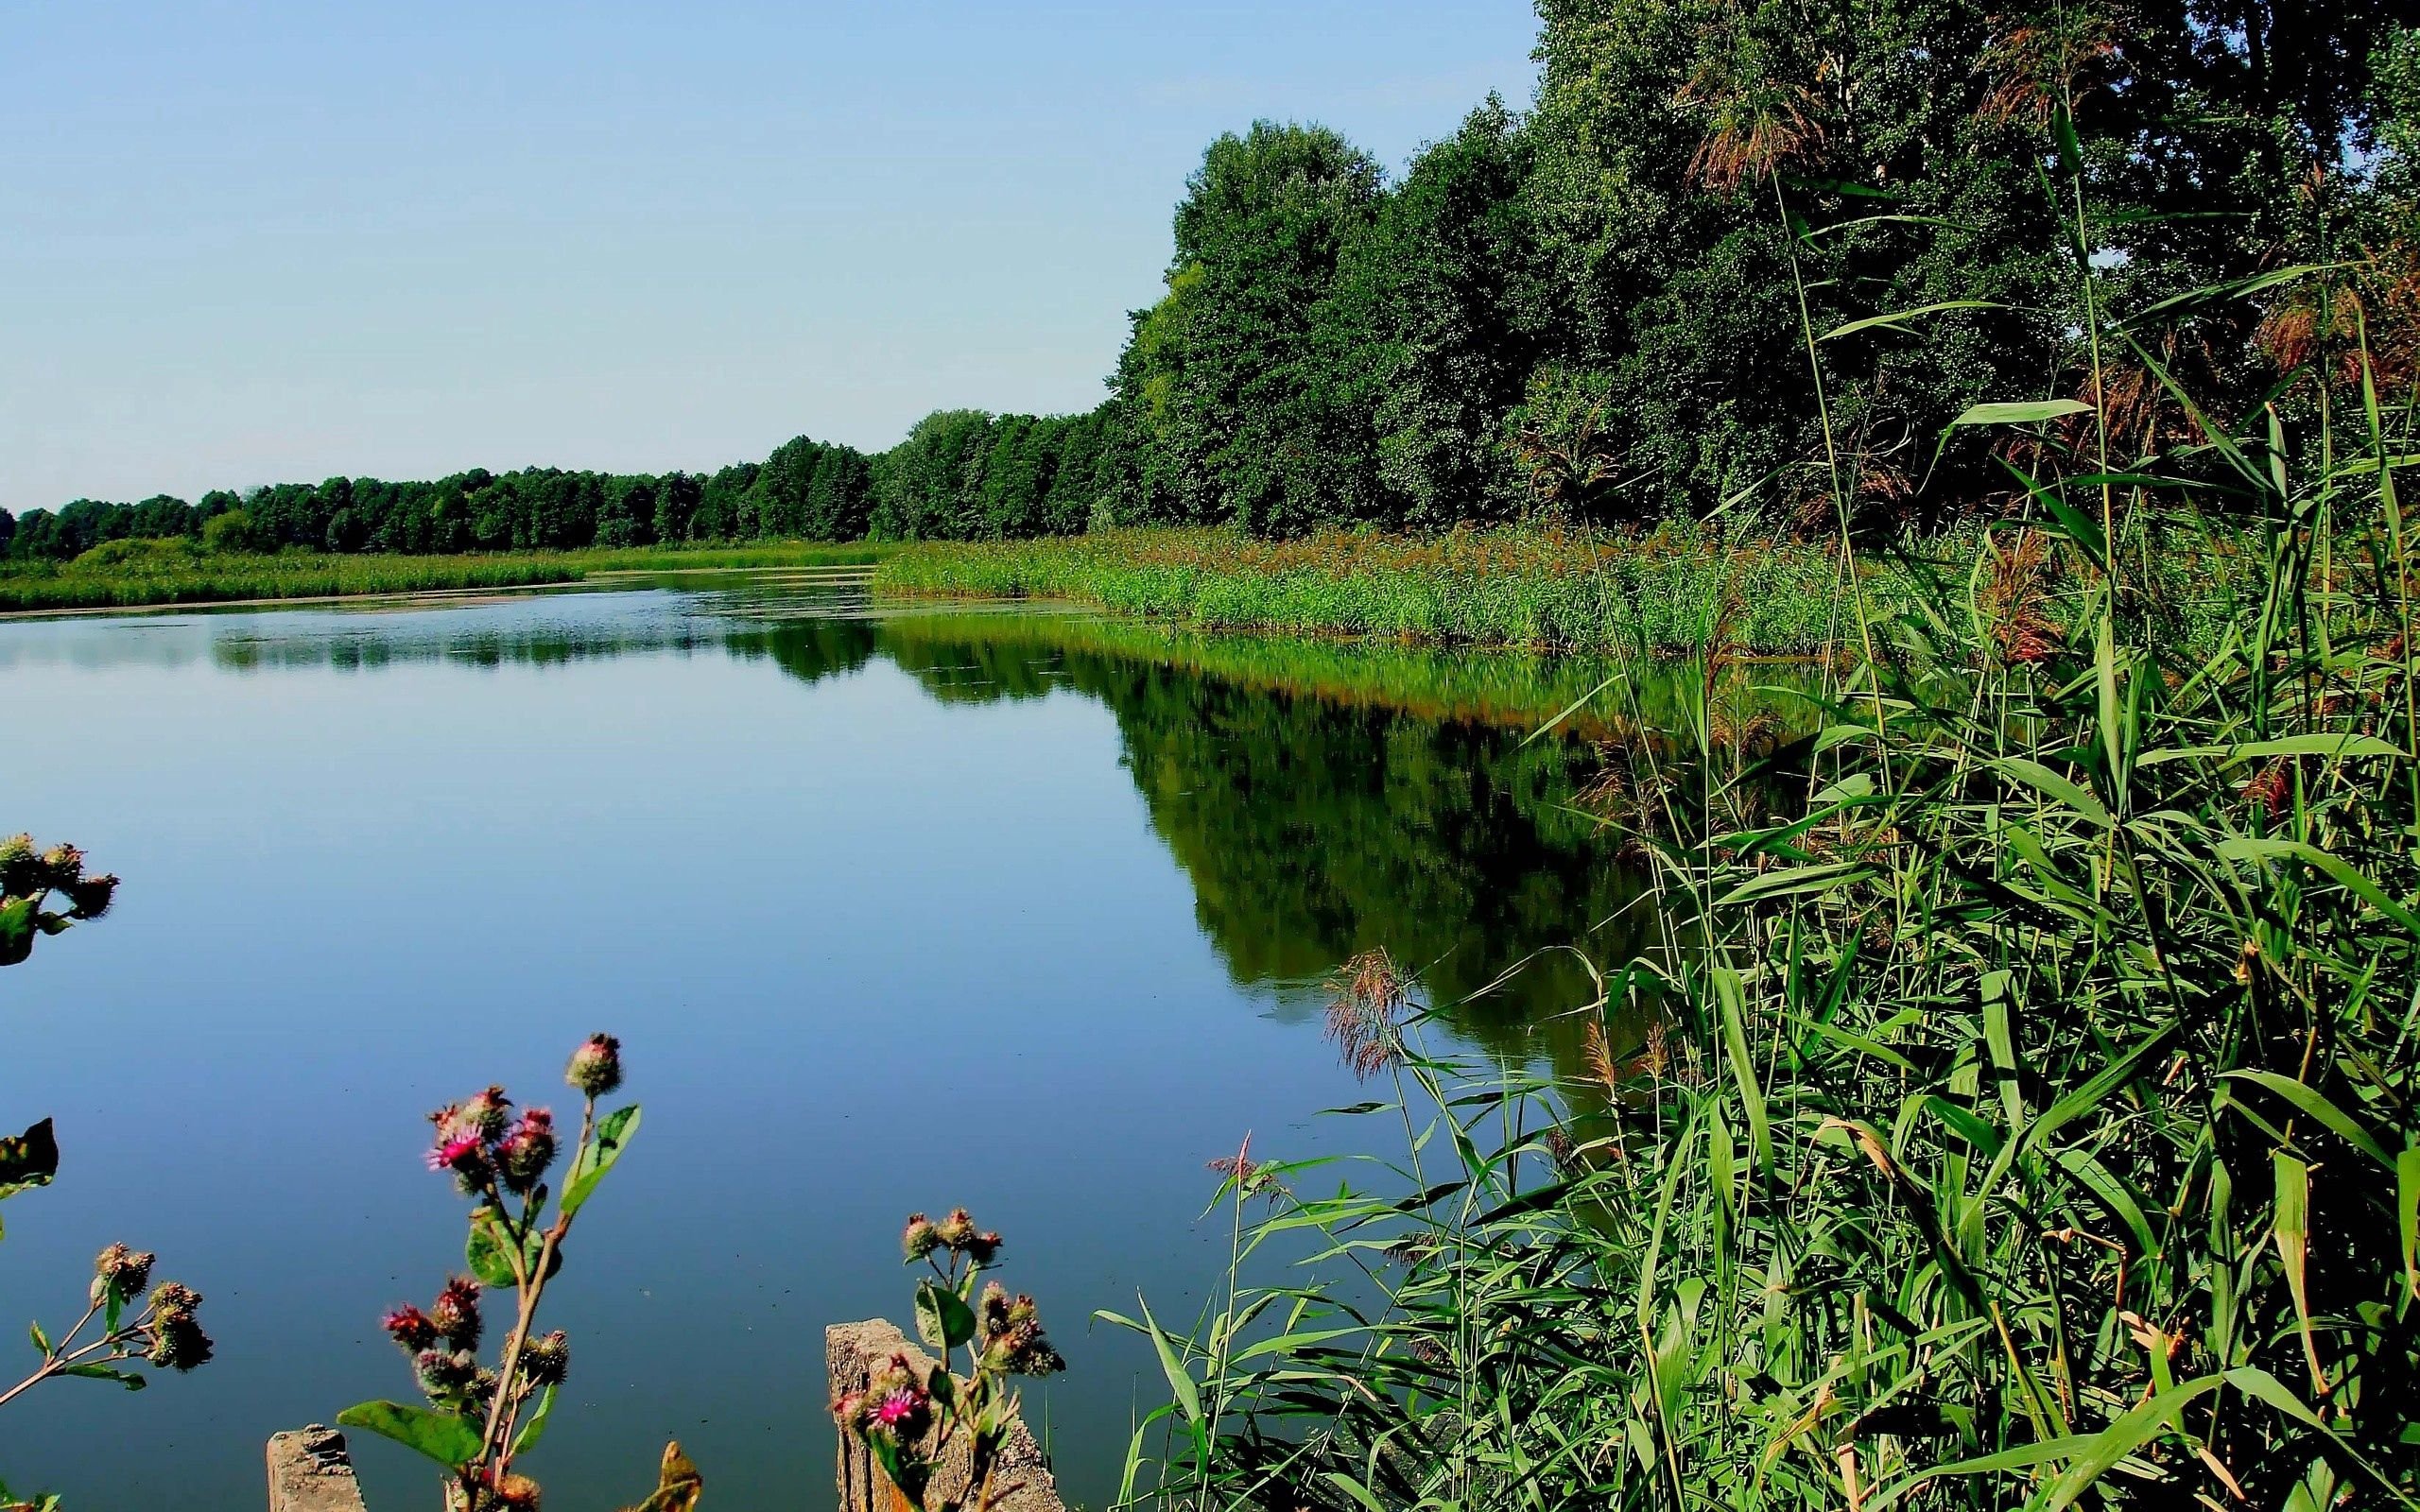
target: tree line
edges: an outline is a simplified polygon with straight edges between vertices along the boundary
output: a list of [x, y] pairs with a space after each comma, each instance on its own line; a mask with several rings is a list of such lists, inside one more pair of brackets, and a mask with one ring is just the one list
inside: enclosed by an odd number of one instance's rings
[[[2273, 398], [2290, 431], [2323, 401], [2326, 348], [2350, 340], [2349, 286], [2390, 378], [2420, 371], [2420, 49], [2398, 0], [2175, 0], [2122, 7], [2070, 0], [2037, 13], [1965, 0], [1540, 0], [1539, 86], [1527, 111], [1491, 98], [1395, 176], [1326, 127], [1264, 122], [1211, 144], [1178, 206], [1164, 297], [1138, 312], [1101, 406], [1074, 417], [937, 411], [881, 454], [798, 438], [765, 459], [701, 475], [476, 471], [424, 484], [345, 478], [123, 506], [86, 500], [0, 524], [9, 556], [63, 558], [118, 536], [201, 536], [220, 515], [220, 543], [352, 551], [458, 551], [804, 537], [974, 538], [1070, 533], [1107, 524], [1226, 524], [1269, 535], [1359, 524], [1425, 530], [1536, 514], [1605, 524], [1750, 504], [1786, 521], [1959, 512], [2015, 488], [1980, 431], [1943, 436], [1943, 421], [1983, 400], [2087, 398], [2087, 329], [2061, 243], [2087, 241], [2109, 306], [2131, 308], [2313, 263], [2342, 268], [2140, 333], [2141, 350], [2105, 352], [2103, 411], [2125, 455], [2147, 455], [2194, 439], [2194, 422], [2159, 374], [2232, 402]], [[2044, 141], [2082, 166], [2084, 204], [2062, 201]]]

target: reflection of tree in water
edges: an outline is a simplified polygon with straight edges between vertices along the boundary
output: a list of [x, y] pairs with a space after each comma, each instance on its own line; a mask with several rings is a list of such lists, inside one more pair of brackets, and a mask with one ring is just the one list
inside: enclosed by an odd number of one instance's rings
[[[784, 618], [576, 616], [576, 600], [551, 621], [494, 627], [427, 615], [219, 638], [213, 660], [228, 670], [265, 671], [313, 666], [363, 671], [402, 663], [556, 666], [629, 655], [721, 655], [769, 662], [806, 684], [859, 670], [879, 651], [942, 702], [1034, 698], [1063, 689], [1101, 701], [1118, 720], [1127, 764], [1158, 833], [1192, 883], [1198, 921], [1237, 981], [1309, 1005], [1324, 974], [1362, 950], [1381, 949], [1416, 972], [1462, 1032], [1506, 1058], [1547, 1060], [1568, 1078], [1583, 1075], [1594, 983], [1569, 945], [1604, 963], [1627, 959], [1652, 927], [1640, 876], [1618, 864], [1599, 827], [1570, 806], [1596, 765], [1586, 745], [1528, 734], [1599, 678], [1593, 668], [1524, 657], [1484, 658], [1265, 638], [1177, 636], [1139, 624], [1031, 614], [914, 615], [880, 622], [821, 613]], [[1616, 1035], [1616, 1052], [1628, 1054], [1636, 1036]]]
[[[1158, 832], [1193, 884], [1198, 919], [1239, 982], [1259, 987], [1313, 983], [1356, 953], [1378, 947], [1417, 971], [1464, 1032], [1506, 1057], [1546, 1058], [1572, 1075], [1584, 1067], [1585, 1005], [1597, 995], [1593, 980], [1565, 947], [1579, 944], [1597, 959], [1626, 959], [1648, 930], [1641, 877], [1619, 865], [1594, 823], [1566, 807], [1595, 765], [1584, 747], [1553, 739], [1525, 742], [1526, 730], [1242, 685], [1196, 669], [1069, 645], [1047, 655], [1029, 632], [996, 639], [971, 628], [905, 619], [883, 627], [883, 650], [942, 699], [969, 702], [1034, 696], [1063, 687], [1101, 700], [1118, 718], [1128, 764]], [[1494, 991], [1481, 990], [1526, 958], [1530, 964]]]

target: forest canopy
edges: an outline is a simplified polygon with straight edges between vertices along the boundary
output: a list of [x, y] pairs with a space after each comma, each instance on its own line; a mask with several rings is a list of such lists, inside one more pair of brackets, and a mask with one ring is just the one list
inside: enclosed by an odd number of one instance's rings
[[[2174, 0], [2003, 9], [1967, 0], [1539, 0], [1538, 89], [1526, 111], [1491, 97], [1394, 175], [1325, 126], [1262, 122], [1211, 144], [1177, 207], [1164, 297], [1131, 316], [1131, 335], [1098, 409], [1062, 418], [942, 409], [878, 455], [804, 438], [712, 474], [628, 475], [537, 469], [407, 483], [346, 478], [120, 505], [85, 500], [0, 522], [9, 556], [63, 560], [112, 539], [215, 534], [221, 547], [441, 552], [803, 537], [981, 538], [1071, 533], [1106, 524], [1227, 524], [1276, 536], [1338, 525], [1427, 529], [1534, 515], [1616, 524], [1749, 503], [1787, 524], [1832, 509], [1835, 487], [1862, 519], [1901, 523], [1989, 508], [2014, 487], [1979, 431], [1943, 438], [1944, 420], [1980, 401], [2076, 398], [2089, 368], [2060, 239], [2085, 237], [2109, 306], [2133, 308], [2315, 263], [2351, 268], [2384, 376], [2409, 383], [2420, 366], [2420, 37], [2398, 0]], [[2143, 335], [2197, 392], [2277, 406], [2291, 428], [2334, 380], [2313, 354], [2344, 334], [2300, 283], [2287, 281]], [[2145, 456], [2191, 439], [2192, 424], [2142, 364], [2118, 354], [2106, 396], [2117, 447]], [[2044, 141], [2081, 163], [2088, 213], [2056, 198]]]

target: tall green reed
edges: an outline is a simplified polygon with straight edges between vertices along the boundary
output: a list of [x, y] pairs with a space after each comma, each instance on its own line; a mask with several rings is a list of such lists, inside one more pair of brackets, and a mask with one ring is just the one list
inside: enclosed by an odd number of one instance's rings
[[[1235, 1288], [1191, 1345], [1145, 1319], [1174, 1385], [1165, 1417], [1192, 1449], [1156, 1457], [1139, 1435], [1133, 1497], [1182, 1505], [1350, 1508], [2188, 1506], [2409, 1505], [2420, 1498], [2420, 813], [2408, 545], [2395, 478], [2418, 455], [2411, 401], [2382, 393], [2364, 331], [2294, 377], [2322, 399], [2307, 435], [2289, 429], [2285, 396], [2233, 423], [2213, 416], [2158, 361], [2151, 323], [2263, 292], [2222, 288], [2129, 318], [2106, 311], [2064, 112], [2054, 109], [2083, 324], [2083, 398], [1979, 406], [1960, 421], [2025, 427], [2025, 508], [1962, 562], [1898, 554], [1908, 590], [1823, 706], [1824, 729], [1762, 764], [1726, 755], [1710, 709], [1682, 757], [1630, 750], [1656, 811], [1633, 838], [1654, 866], [1664, 926], [1588, 1002], [1594, 1075], [1578, 1085], [1426, 1058], [1407, 1032], [1386, 1058], [1392, 1097], [1357, 1112], [1401, 1117], [1412, 1158], [1325, 1196], [1283, 1164], [1254, 1172], [1266, 1212], [1240, 1230], [1238, 1267], [1288, 1235], [1323, 1235], [1304, 1269]], [[2222, 537], [2256, 521], [2246, 591], [2205, 643], [2185, 639], [2159, 542]], [[2185, 445], [2119, 465], [2103, 412], [2107, 350], [2130, 351], [2191, 426]], [[2340, 284], [2340, 269], [2297, 268], [2262, 283]]]

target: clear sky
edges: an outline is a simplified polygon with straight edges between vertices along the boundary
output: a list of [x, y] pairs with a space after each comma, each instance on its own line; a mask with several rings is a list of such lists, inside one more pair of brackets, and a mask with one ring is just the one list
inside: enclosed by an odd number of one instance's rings
[[535, 464], [654, 472], [754, 458], [801, 431], [879, 449], [935, 406], [1063, 411], [1097, 404], [1132, 308], [1156, 299], [1169, 247], [1168, 213], [1208, 140], [1260, 117], [1323, 121], [1396, 167], [1493, 90], [1527, 103], [1534, 21], [1524, 0], [1196, 0], [1196, 4], [759, 3], [580, 4], [15, 0], [0, 26], [0, 506], [13, 509], [346, 474], [406, 477]]

